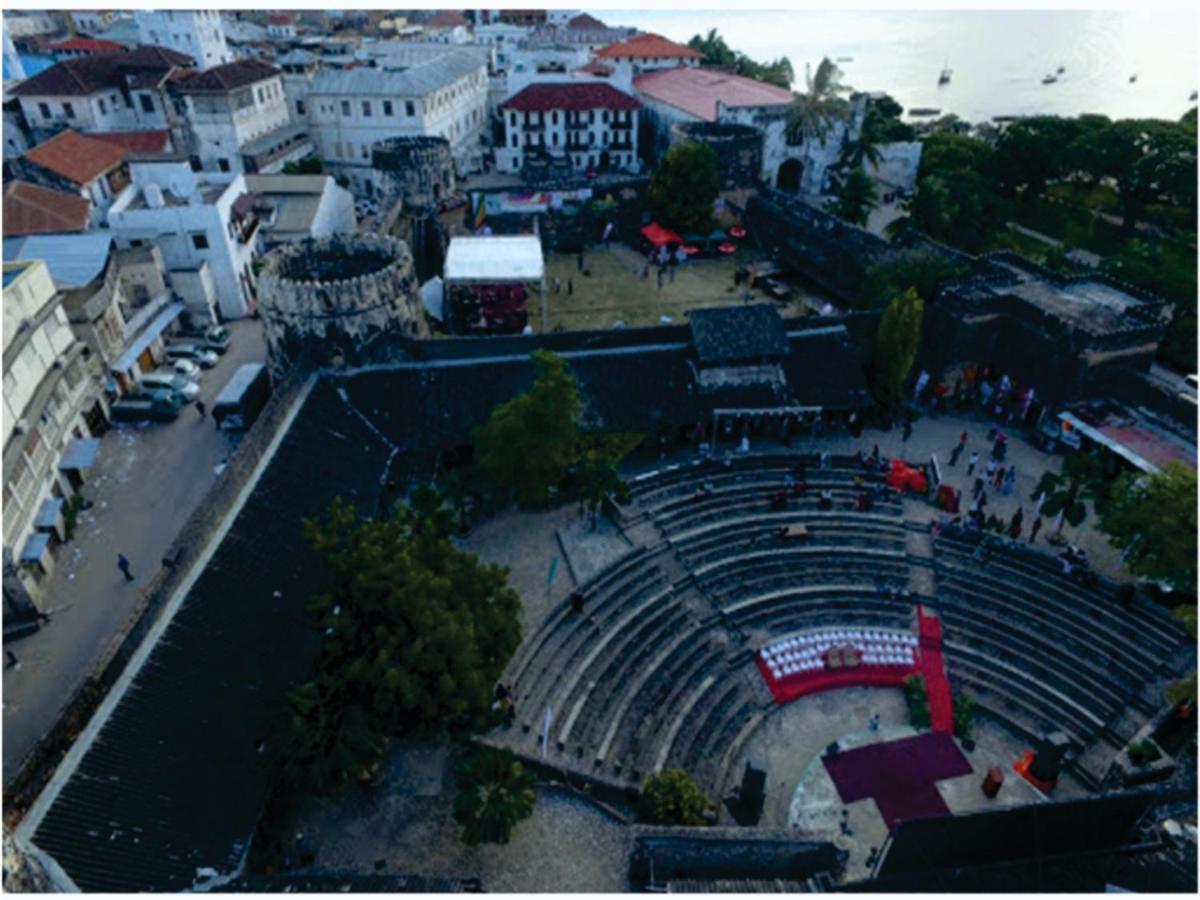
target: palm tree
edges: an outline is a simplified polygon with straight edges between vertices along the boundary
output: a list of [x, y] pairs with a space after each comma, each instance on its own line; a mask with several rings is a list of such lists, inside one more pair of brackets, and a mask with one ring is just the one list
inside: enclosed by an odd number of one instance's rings
[[847, 176], [832, 204], [832, 211], [841, 219], [859, 225], [865, 225], [871, 212], [877, 205], [874, 182], [866, 173], [860, 165]]
[[852, 140], [848, 140], [843, 150], [840, 162], [843, 167], [850, 170], [862, 167], [866, 164], [877, 167], [881, 158], [879, 145], [885, 142], [881, 133], [881, 119], [878, 113], [868, 106], [862, 125], [856, 137]]
[[515, 826], [532, 813], [536, 800], [533, 774], [524, 768], [511, 751], [480, 746], [471, 749], [457, 767], [459, 790], [453, 806], [454, 817], [464, 828], [462, 839], [467, 844], [492, 843], [507, 844]]
[[851, 90], [849, 86], [841, 84], [842, 71], [826, 56], [818, 66], [815, 75], [806, 64], [806, 93], [797, 95], [790, 109], [787, 130], [788, 140], [795, 144], [823, 140], [835, 120], [844, 119], [848, 110], [848, 104], [840, 95]]

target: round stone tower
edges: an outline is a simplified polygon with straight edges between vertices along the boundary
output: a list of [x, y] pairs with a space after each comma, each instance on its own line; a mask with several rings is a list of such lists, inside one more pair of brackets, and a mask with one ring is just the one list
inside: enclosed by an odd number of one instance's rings
[[332, 365], [357, 364], [386, 359], [397, 338], [424, 334], [424, 318], [411, 256], [405, 242], [384, 235], [356, 234], [306, 240], [277, 247], [265, 257], [259, 277], [259, 310], [267, 337], [268, 359], [273, 377], [278, 378], [297, 364], [309, 369]]
[[372, 146], [372, 166], [378, 173], [377, 181], [382, 195], [388, 201], [402, 200], [406, 209], [411, 212], [431, 210], [442, 200], [455, 192], [455, 170], [449, 142], [444, 137], [391, 137]]
[[702, 143], [710, 147], [716, 154], [722, 189], [732, 189], [753, 187], [760, 177], [763, 157], [763, 136], [760, 130], [752, 126], [729, 123], [691, 122], [675, 124], [671, 130], [671, 145], [688, 142]]

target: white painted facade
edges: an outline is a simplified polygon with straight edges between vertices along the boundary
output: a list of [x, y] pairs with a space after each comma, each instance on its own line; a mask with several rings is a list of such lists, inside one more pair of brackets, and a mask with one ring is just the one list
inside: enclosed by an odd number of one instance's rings
[[140, 9], [133, 12], [141, 43], [162, 46], [192, 56], [198, 69], [203, 70], [232, 61], [233, 56], [227, 45], [219, 12], [211, 10], [152, 10]]
[[[192, 135], [192, 154], [198, 157], [203, 171], [214, 178], [228, 180], [245, 169], [242, 153], [247, 144], [272, 134], [287, 126], [291, 120], [281, 74], [277, 74], [226, 93], [190, 94], [186, 96], [187, 116]], [[297, 158], [306, 154], [310, 146], [291, 154]], [[277, 169], [287, 160], [278, 160]]]
[[542, 112], [529, 112], [510, 109], [502, 110], [504, 125], [505, 145], [495, 150], [497, 170], [506, 173], [520, 173], [528, 154], [543, 152], [553, 158], [569, 158], [573, 171], [584, 172], [590, 168], [600, 169], [607, 162], [607, 169], [635, 173], [640, 172], [641, 164], [637, 149], [639, 111], [598, 108], [588, 110], [554, 109]]
[[159, 247], [166, 268], [195, 270], [207, 261], [217, 296], [219, 313], [226, 319], [242, 318], [253, 310], [255, 277], [251, 263], [257, 258], [260, 241], [258, 222], [252, 215], [237, 221], [231, 208], [236, 200], [248, 191], [242, 174], [226, 184], [198, 178], [185, 161], [135, 162], [131, 166], [132, 183], [123, 191], [108, 213], [108, 225], [120, 247], [137, 246], [134, 242], [153, 243]]
[[111, 26], [118, 17], [116, 12], [105, 10], [71, 10], [69, 15], [77, 32], [91, 36], [97, 36]]

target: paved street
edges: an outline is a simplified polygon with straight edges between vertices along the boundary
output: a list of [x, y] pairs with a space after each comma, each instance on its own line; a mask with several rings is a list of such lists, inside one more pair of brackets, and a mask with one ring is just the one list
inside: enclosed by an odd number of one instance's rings
[[[141, 593], [184, 522], [205, 495], [232, 448], [230, 436], [215, 429], [210, 417], [201, 422], [194, 405], [188, 404], [173, 423], [117, 424], [103, 437], [98, 458], [82, 491], [94, 507], [81, 513], [74, 540], [59, 549], [56, 568], [47, 589], [50, 624], [22, 640], [5, 643], [20, 661], [19, 667], [3, 672], [3, 762], [5, 783], [98, 662], [110, 642], [138, 606]], [[202, 374], [199, 397], [211, 409], [214, 398], [239, 364], [266, 359], [260, 322], [246, 319], [230, 325], [231, 345], [216, 367]], [[129, 558], [136, 581], [127, 584], [115, 565], [119, 551]]]

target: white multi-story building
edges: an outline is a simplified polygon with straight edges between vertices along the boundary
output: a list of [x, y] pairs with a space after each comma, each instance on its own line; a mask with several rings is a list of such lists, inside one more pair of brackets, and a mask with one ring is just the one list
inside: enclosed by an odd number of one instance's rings
[[267, 23], [267, 33], [270, 38], [280, 40], [289, 40], [296, 37], [296, 30], [294, 21], [291, 15], [286, 13], [276, 13], [268, 16]]
[[108, 29], [117, 20], [118, 15], [115, 11], [101, 10], [73, 10], [68, 13], [77, 33], [94, 36]]
[[198, 159], [202, 170], [217, 180], [231, 178], [239, 172], [279, 172], [287, 162], [301, 159], [311, 154], [312, 145], [303, 122], [292, 123], [280, 70], [258, 60], [244, 59], [211, 68], [178, 83], [175, 89], [187, 102], [191, 155]]
[[574, 171], [618, 171], [637, 172], [640, 168], [638, 153], [638, 101], [608, 84], [584, 81], [530, 84], [501, 105], [504, 128], [504, 146], [496, 149], [497, 168], [503, 172], [519, 173], [530, 159], [567, 159]]
[[275, 245], [307, 239], [353, 234], [357, 228], [353, 196], [328, 175], [246, 175], [245, 184], [256, 200], [256, 210], [261, 222], [263, 251], [267, 252]]
[[674, 42], [655, 34], [639, 34], [622, 41], [599, 48], [594, 54], [597, 60], [614, 65], [626, 64], [632, 66], [635, 75], [656, 69], [683, 66], [699, 67], [704, 58], [702, 53], [685, 45]]
[[[255, 298], [255, 276], [252, 268], [260, 247], [259, 220], [255, 210], [255, 202], [242, 174], [225, 183], [198, 177], [184, 158], [134, 162], [130, 165], [132, 182], [120, 195], [108, 213], [108, 225], [119, 247], [157, 245], [167, 270], [193, 272], [207, 267], [215, 290], [219, 314], [226, 319], [242, 318], [254, 310]], [[192, 310], [188, 311], [203, 316], [204, 310]]]
[[[476, 51], [445, 48], [430, 57], [426, 47], [421, 60], [404, 69], [362, 67], [338, 71], [322, 70], [314, 78], [306, 100], [311, 131], [320, 155], [330, 170], [349, 177], [358, 192], [372, 194], [376, 190], [370, 149], [378, 142], [393, 137], [430, 136], [447, 138], [459, 173], [479, 170], [482, 162], [482, 137], [487, 126], [488, 77], [484, 57]], [[401, 57], [394, 53], [385, 65], [395, 64]]]
[[93, 227], [100, 225], [116, 196], [128, 183], [128, 169], [125, 163], [127, 152], [125, 148], [66, 129], [47, 141], [25, 152], [16, 165], [24, 177], [31, 182], [76, 195], [87, 200], [91, 208], [90, 220]]
[[475, 44], [489, 48], [492, 52], [492, 69], [497, 73], [507, 72], [512, 64], [513, 54], [524, 40], [529, 36], [531, 29], [517, 25], [498, 22], [474, 27]]
[[195, 60], [197, 68], [203, 70], [229, 62], [233, 57], [226, 43], [221, 17], [218, 12], [211, 10], [134, 10], [134, 16], [141, 43], [166, 47], [188, 55]]
[[74, 336], [53, 281], [44, 262], [36, 259], [3, 264], [3, 360], [4, 450], [3, 533], [5, 562], [14, 561], [19, 581], [35, 602], [43, 597], [41, 585], [53, 569], [53, 547], [62, 540], [62, 503], [82, 485], [83, 473], [95, 455], [97, 442], [89, 441], [94, 431], [102, 430], [107, 417], [96, 360], [87, 354], [85, 345]]
[[[3, 27], [3, 71], [7, 79], [22, 80], [26, 77], [23, 64], [13, 42], [7, 27]], [[7, 26], [7, 18], [3, 22]]]

